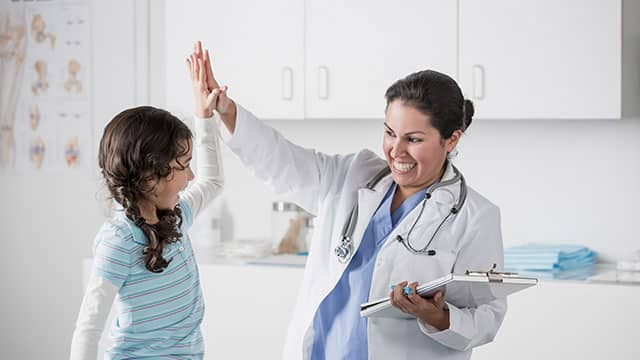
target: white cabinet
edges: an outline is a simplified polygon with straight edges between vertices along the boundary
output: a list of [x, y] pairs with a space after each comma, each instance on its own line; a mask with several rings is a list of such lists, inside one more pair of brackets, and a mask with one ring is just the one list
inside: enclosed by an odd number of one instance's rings
[[[593, 360], [607, 358], [619, 360], [635, 360], [640, 358], [640, 348], [636, 344], [637, 335], [640, 331], [640, 311], [636, 304], [640, 294], [640, 286], [627, 284], [604, 284], [566, 281], [541, 281], [538, 285], [509, 297], [506, 317], [494, 341], [474, 349], [472, 359], [477, 360], [514, 359], [525, 360], [550, 359], [570, 359]], [[200, 277], [206, 309], [201, 329], [205, 343], [206, 359], [277, 359], [281, 357], [287, 329], [303, 276], [304, 268], [295, 266], [279, 266], [249, 265], [237, 260], [227, 263], [199, 264]], [[113, 320], [109, 320], [100, 343], [100, 358], [111, 342], [108, 333]], [[84, 288], [91, 268], [91, 258], [83, 262]]]
[[230, 95], [261, 118], [272, 119], [335, 118], [381, 119], [384, 115], [384, 91], [396, 80], [410, 73], [428, 68], [447, 73], [458, 80], [466, 96], [474, 101], [478, 119], [612, 119], [640, 116], [640, 54], [636, 39], [640, 36], [639, 2], [630, 0], [619, 0], [407, 0], [391, 4], [381, 0], [276, 0], [272, 1], [166, 0], [165, 10], [166, 80], [167, 105], [191, 108], [192, 101], [183, 58], [196, 40], [201, 39], [212, 52], [214, 69], [221, 83], [230, 85]]
[[396, 80], [416, 70], [432, 68], [454, 75], [457, 61], [456, 38], [456, 3], [449, 0], [409, 0], [390, 6], [387, 1], [343, 0], [280, 0], [267, 2], [254, 0], [219, 1], [195, 0], [185, 2], [166, 0], [166, 99], [169, 106], [190, 107], [192, 103], [189, 83], [183, 62], [194, 42], [200, 38], [211, 51], [214, 69], [221, 84], [229, 84], [229, 95], [260, 117], [268, 119], [313, 118], [384, 118], [384, 91]]
[[455, 76], [457, 63], [457, 6], [455, 1], [445, 0], [413, 0], [391, 3], [387, 1], [347, 0], [306, 0], [305, 33], [306, 90], [305, 116], [311, 118], [384, 118], [384, 93], [393, 82], [415, 71], [430, 68]]
[[191, 109], [193, 104], [190, 84], [186, 70], [185, 59], [196, 40], [202, 40], [205, 47], [209, 48], [216, 77], [221, 85], [229, 85], [229, 95], [244, 106], [263, 118], [295, 118], [300, 119], [304, 117], [303, 98], [303, 76], [304, 2], [299, 0], [284, 0], [270, 1], [248, 0], [220, 1], [200, 0], [188, 1], [166, 0], [165, 14], [166, 28], [165, 32], [166, 60], [166, 101], [168, 106]]
[[513, 1], [491, 0], [460, 0], [460, 82], [466, 97], [475, 101], [477, 118], [502, 119], [526, 118], [531, 119], [559, 119], [566, 118], [589, 119], [621, 118], [622, 50], [622, 19], [621, 0], [523, 0]]

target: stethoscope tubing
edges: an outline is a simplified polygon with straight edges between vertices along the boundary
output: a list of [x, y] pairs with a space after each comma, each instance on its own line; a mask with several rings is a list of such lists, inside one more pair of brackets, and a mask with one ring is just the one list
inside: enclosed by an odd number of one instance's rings
[[[407, 250], [413, 254], [426, 255], [430, 256], [435, 255], [435, 250], [428, 250], [430, 245], [448, 219], [458, 213], [466, 201], [467, 191], [466, 180], [460, 171], [452, 164], [451, 164], [455, 174], [454, 177], [445, 181], [435, 183], [431, 188], [426, 191], [419, 214], [407, 234], [406, 239], [399, 235], [395, 239], [402, 243]], [[410, 235], [423, 213], [427, 201], [437, 189], [453, 184], [460, 180], [460, 192], [456, 203], [435, 230], [425, 247], [418, 250], [412, 247], [409, 241]], [[343, 227], [341, 242], [334, 250], [338, 260], [342, 263], [348, 262], [353, 255], [353, 245], [352, 236], [355, 229], [358, 213], [358, 204], [357, 201]], [[367, 183], [367, 188], [372, 189], [384, 177], [391, 172], [389, 167], [385, 167]]]

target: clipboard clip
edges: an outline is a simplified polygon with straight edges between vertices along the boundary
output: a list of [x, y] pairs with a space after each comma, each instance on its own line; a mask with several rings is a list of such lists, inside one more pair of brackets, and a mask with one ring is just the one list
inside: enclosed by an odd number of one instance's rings
[[495, 271], [497, 264], [494, 263], [491, 268], [487, 272], [482, 271], [466, 270], [465, 275], [474, 276], [483, 276], [488, 277], [490, 282], [502, 282], [504, 277], [517, 277], [519, 274], [512, 272], [501, 272]]

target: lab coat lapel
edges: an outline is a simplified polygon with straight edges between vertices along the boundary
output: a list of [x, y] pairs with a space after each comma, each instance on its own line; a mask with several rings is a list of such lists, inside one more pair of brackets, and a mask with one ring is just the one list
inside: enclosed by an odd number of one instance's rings
[[371, 190], [367, 188], [362, 188], [358, 190], [358, 214], [356, 226], [354, 229], [353, 236], [354, 254], [357, 250], [362, 240], [365, 231], [369, 224], [373, 215], [383, 199], [392, 182], [392, 177], [388, 174], [385, 178], [381, 179], [379, 183]]

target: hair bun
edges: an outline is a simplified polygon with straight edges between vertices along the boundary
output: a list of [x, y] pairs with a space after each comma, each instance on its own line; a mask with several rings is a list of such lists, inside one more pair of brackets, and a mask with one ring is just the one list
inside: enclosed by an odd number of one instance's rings
[[465, 130], [468, 129], [472, 122], [472, 120], [475, 110], [472, 101], [471, 101], [467, 99], [464, 100], [463, 113], [463, 117], [465, 126]]

